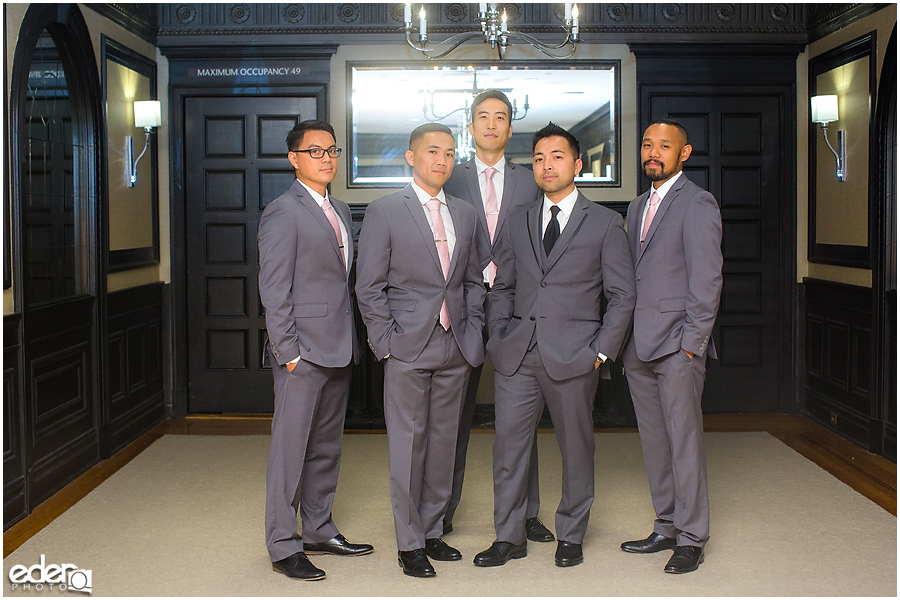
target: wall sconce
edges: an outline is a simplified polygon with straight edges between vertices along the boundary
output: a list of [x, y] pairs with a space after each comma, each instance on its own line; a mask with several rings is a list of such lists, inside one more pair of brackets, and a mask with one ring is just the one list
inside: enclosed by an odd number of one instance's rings
[[146, 152], [149, 145], [150, 135], [154, 128], [161, 126], [161, 109], [159, 101], [134, 101], [135, 127], [143, 127], [145, 131], [145, 148], [135, 161], [134, 157], [133, 136], [126, 136], [126, 182], [128, 187], [134, 187], [137, 181], [137, 164]]
[[831, 145], [827, 136], [827, 131], [828, 123], [838, 120], [838, 95], [823, 95], [811, 97], [811, 120], [821, 125], [827, 146], [835, 156], [837, 163], [836, 175], [839, 181], [845, 181], [846, 175], [845, 171], [846, 163], [845, 131], [838, 130], [838, 150], [836, 151]]

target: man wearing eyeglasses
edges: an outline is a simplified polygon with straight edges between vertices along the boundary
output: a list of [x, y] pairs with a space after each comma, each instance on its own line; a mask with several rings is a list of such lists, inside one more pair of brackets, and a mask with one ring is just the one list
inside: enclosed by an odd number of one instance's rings
[[[325, 578], [325, 572], [311, 564], [306, 554], [357, 556], [373, 552], [372, 545], [348, 543], [332, 520], [332, 506], [338, 478], [344, 421], [349, 393], [352, 363], [358, 363], [359, 355], [352, 310], [350, 273], [353, 257], [351, 214], [346, 204], [328, 195], [327, 186], [335, 177], [341, 149], [336, 147], [334, 130], [326, 121], [306, 120], [295, 126], [287, 135], [288, 158], [297, 177], [290, 189], [267, 206], [261, 217], [258, 232], [260, 272], [259, 294], [266, 311], [268, 339], [265, 345], [273, 370], [275, 398], [271, 445], [267, 468], [265, 525], [266, 543], [274, 570], [290, 578], [311, 581]], [[297, 530], [298, 511], [302, 522], [302, 536]]]

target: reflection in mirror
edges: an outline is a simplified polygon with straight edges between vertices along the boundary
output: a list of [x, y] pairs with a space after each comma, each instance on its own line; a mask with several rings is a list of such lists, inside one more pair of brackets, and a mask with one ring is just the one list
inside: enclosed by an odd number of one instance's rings
[[74, 296], [80, 291], [76, 276], [76, 237], [74, 164], [75, 156], [70, 99], [64, 70], [56, 44], [48, 31], [44, 30], [37, 44], [29, 70], [25, 107], [26, 144], [23, 168], [24, 195], [23, 216], [24, 295], [26, 304], [30, 306]]
[[478, 93], [490, 89], [502, 90], [514, 105], [513, 133], [506, 147], [506, 159], [532, 167], [532, 134], [552, 121], [571, 132], [581, 143], [583, 170], [575, 183], [589, 187], [621, 186], [618, 159], [619, 61], [595, 61], [563, 66], [529, 63], [413, 65], [348, 63], [351, 90], [349, 187], [397, 187], [411, 181], [412, 174], [404, 156], [411, 130], [425, 122], [438, 122], [450, 127], [457, 139], [457, 162], [464, 162], [474, 156], [474, 147], [468, 131], [471, 103]]

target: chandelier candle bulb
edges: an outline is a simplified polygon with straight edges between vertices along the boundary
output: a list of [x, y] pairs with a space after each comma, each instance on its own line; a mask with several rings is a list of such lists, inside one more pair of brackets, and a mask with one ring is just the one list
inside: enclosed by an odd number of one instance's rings
[[568, 20], [567, 21], [572, 19], [572, 4], [567, 2], [566, 4], [565, 2], [565, 20]]
[[426, 36], [426, 14], [425, 9], [423, 4], [419, 12], [420, 26], [420, 36]]
[[406, 27], [410, 27], [412, 22], [411, 13], [411, 3], [406, 3], [404, 9], [404, 20]]

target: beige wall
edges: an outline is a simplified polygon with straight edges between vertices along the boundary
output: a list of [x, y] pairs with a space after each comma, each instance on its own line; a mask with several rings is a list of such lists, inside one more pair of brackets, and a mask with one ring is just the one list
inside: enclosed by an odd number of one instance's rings
[[[841, 120], [829, 126], [829, 140], [836, 149], [837, 129], [848, 131], [848, 158], [847, 181], [841, 183], [834, 177], [835, 165], [834, 157], [825, 145], [820, 129], [816, 128], [817, 140], [817, 216], [823, 205], [818, 203], [824, 200], [825, 213], [830, 217], [827, 225], [817, 220], [817, 233], [820, 243], [839, 243], [860, 244], [867, 239], [866, 213], [868, 209], [868, 148], [861, 135], [853, 135], [854, 131], [867, 129], [867, 123], [858, 122], [857, 110], [867, 99], [866, 81], [860, 77], [858, 68], [831, 71], [818, 77], [817, 84], [820, 93], [839, 93]], [[809, 113], [808, 68], [810, 60], [843, 44], [872, 31], [876, 31], [876, 76], [880, 76], [889, 37], [896, 22], [897, 5], [891, 5], [812, 44], [798, 58], [797, 66], [798, 116], [798, 161], [797, 170], [798, 224], [797, 271], [798, 281], [810, 277], [868, 287], [872, 285], [872, 270], [811, 263], [807, 259], [809, 237], [808, 226], [809, 204], [808, 174], [809, 164], [807, 153]], [[850, 213], [846, 212], [847, 207], [853, 207]]]
[[[621, 147], [619, 156], [622, 184], [621, 188], [582, 188], [582, 192], [590, 199], [598, 201], [631, 201], [637, 185], [636, 104], [636, 69], [635, 58], [626, 45], [602, 45], [580, 44], [573, 58], [584, 60], [621, 59]], [[392, 46], [369, 46], [345, 45], [340, 47], [332, 59], [329, 94], [329, 108], [330, 122], [335, 130], [338, 144], [348, 148], [347, 117], [346, 62], [360, 61], [423, 60], [417, 52], [399, 44]], [[366, 203], [392, 192], [388, 189], [348, 189], [346, 185], [347, 180], [345, 154], [342, 158], [342, 170], [332, 184], [331, 190], [335, 197], [347, 202]], [[473, 44], [459, 48], [452, 57], [454, 61], [477, 60], [496, 60], [496, 52], [482, 44]], [[541, 60], [543, 55], [534, 49], [516, 46], [516, 55], [508, 58]]]
[[[168, 136], [165, 132], [168, 120], [164, 91], [168, 88], [161, 77], [158, 87], [163, 105], [163, 125], [160, 129], [158, 142], [159, 152], [159, 220], [160, 265], [118, 273], [110, 274], [107, 281], [109, 291], [113, 291], [159, 281], [168, 281], [170, 272], [169, 257], [169, 233]], [[128, 204], [129, 200], [121, 199], [122, 190], [110, 188], [110, 203], [125, 202], [125, 210], [112, 211], [110, 217], [111, 244], [113, 248], [141, 246], [149, 238], [150, 232], [149, 214], [144, 209], [136, 219]], [[106, 35], [134, 51], [160, 63], [160, 58], [155, 47], [116, 24], [101, 16], [86, 6], [79, 5], [89, 30], [99, 73], [100, 69], [101, 35]], [[20, 28], [29, 4], [5, 4], [7, 19], [7, 79], [11, 80], [14, 57]], [[108, 106], [113, 122], [118, 123], [115, 136], [124, 138], [125, 133], [119, 130], [122, 126], [118, 117], [123, 111], [120, 98], [118, 94], [110, 98], [112, 106]], [[121, 157], [122, 148], [110, 145], [110, 180], [114, 179], [112, 172], [125, 164]], [[15, 312], [14, 297], [12, 288], [3, 292], [3, 315]], [[137, 154], [143, 147], [143, 132], [132, 127]], [[149, 169], [150, 162], [146, 155], [139, 166], [143, 177], [151, 176]], [[127, 93], [123, 86], [121, 98]]]

